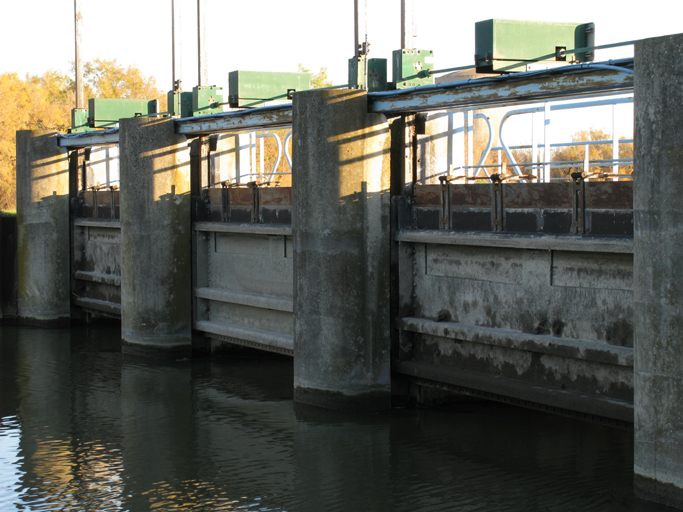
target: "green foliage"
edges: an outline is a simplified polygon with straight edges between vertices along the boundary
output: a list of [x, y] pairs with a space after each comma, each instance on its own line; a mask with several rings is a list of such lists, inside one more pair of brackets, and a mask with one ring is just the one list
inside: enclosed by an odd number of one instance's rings
[[[119, 64], [116, 59], [112, 60], [96, 59], [85, 64], [83, 73], [85, 98], [92, 98], [159, 99], [161, 111], [165, 111], [166, 94], [157, 88], [155, 78], [145, 76], [140, 69], [132, 66], [125, 67]], [[71, 90], [75, 90], [75, 83], [71, 82]]]
[[[568, 177], [574, 172], [579, 172], [583, 171], [583, 162], [585, 158], [586, 146], [582, 145], [578, 146], [567, 146], [556, 148], [552, 151], [552, 161], [561, 162], [561, 161], [576, 162], [568, 167], [552, 170], [552, 177]], [[592, 129], [576, 132], [571, 138], [572, 142], [598, 141], [611, 140], [611, 135], [599, 129], [591, 128]], [[588, 151], [588, 155], [590, 162], [612, 159], [612, 143], [605, 143], [603, 144], [590, 144]], [[627, 144], [620, 144], [619, 151], [619, 158], [633, 158], [633, 143]], [[603, 166], [591, 166], [590, 171], [612, 173], [612, 168], [610, 164]], [[632, 165], [620, 166], [620, 173], [629, 174], [634, 170]]]
[[[331, 87], [334, 83], [329, 79], [327, 67], [323, 65], [317, 73], [312, 73], [311, 80], [311, 87], [315, 89], [318, 88]], [[297, 72], [302, 73], [311, 73], [310, 69], [304, 67], [302, 63], [299, 62]]]
[[[551, 162], [568, 162], [565, 167], [551, 169], [551, 178], [569, 177], [572, 172], [582, 172], [586, 149], [585, 145], [570, 146], [556, 147], [551, 150]], [[571, 135], [571, 142], [578, 142], [611, 140], [611, 135], [603, 130], [593, 128], [579, 131]], [[599, 161], [612, 159], [612, 142], [601, 144], [593, 144], [589, 145], [588, 155], [591, 163]], [[532, 159], [532, 149], [527, 149], [512, 150], [512, 154], [517, 164], [530, 163]], [[633, 159], [633, 143], [620, 143], [619, 148], [619, 159]], [[600, 172], [611, 173], [613, 167], [609, 164], [602, 166], [591, 166], [591, 172]], [[619, 172], [623, 174], [630, 174], [633, 170], [633, 164], [619, 166]], [[491, 153], [487, 159], [486, 164], [497, 164], [497, 155]], [[475, 156], [483, 152], [483, 146], [475, 144]], [[501, 161], [510, 166], [507, 156], [503, 153]], [[542, 154], [537, 154], [537, 161], [543, 160]], [[529, 172], [531, 168], [522, 168], [525, 172]]]
[[[49, 71], [39, 76], [28, 75], [23, 80], [15, 73], [0, 74], [0, 97], [2, 101], [0, 112], [0, 211], [10, 210], [16, 207], [15, 197], [16, 181], [16, 130], [52, 130], [64, 133], [70, 128], [71, 118], [70, 113], [75, 104], [74, 96], [75, 81], [66, 75], [56, 71]], [[110, 61], [97, 59], [84, 65], [84, 90], [86, 99], [92, 97], [119, 98], [155, 98], [160, 100], [160, 110], [165, 111], [166, 95], [156, 88], [154, 77], [146, 77], [138, 68], [121, 66], [116, 60]]]

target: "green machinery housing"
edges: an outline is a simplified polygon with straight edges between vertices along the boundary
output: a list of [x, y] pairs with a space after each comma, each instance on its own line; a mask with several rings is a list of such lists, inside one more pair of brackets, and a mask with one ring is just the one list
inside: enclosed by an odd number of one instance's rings
[[120, 119], [138, 116], [146, 116], [158, 113], [158, 100], [142, 99], [98, 98], [92, 98], [88, 100], [88, 109], [72, 109], [71, 115], [72, 127], [69, 132], [76, 133], [90, 131], [100, 128], [116, 128]]
[[593, 59], [592, 51], [563, 55], [561, 50], [572, 50], [594, 46], [595, 27], [593, 23], [561, 23], [491, 19], [475, 23], [475, 62], [477, 73], [506, 73], [526, 71], [535, 64], [547, 65], [554, 63], [567, 63], [589, 61]]
[[204, 115], [214, 114], [223, 112], [223, 88], [213, 85], [211, 86], [195, 86], [191, 92], [178, 90], [170, 91], [167, 97], [169, 113], [183, 118]]
[[434, 79], [431, 74], [434, 64], [432, 50], [399, 49], [392, 52], [392, 69], [393, 81], [389, 81], [387, 75], [387, 59], [372, 58], [367, 60], [367, 85], [365, 78], [365, 64], [366, 56], [363, 55], [349, 59], [348, 76], [349, 88], [367, 88], [368, 92], [384, 91], [395, 89], [402, 89], [424, 85], [434, 84]]
[[[387, 78], [387, 59], [372, 58], [367, 60], [367, 69], [368, 73], [367, 86], [367, 92], [386, 91], [388, 87]], [[348, 76], [348, 83], [350, 88], [361, 88], [365, 87], [366, 56], [363, 55], [349, 59]]]
[[229, 89], [228, 102], [231, 108], [252, 108], [261, 107], [267, 104], [279, 103], [291, 100], [294, 92], [310, 89], [311, 73], [273, 72], [251, 71], [237, 70], [229, 73]]
[[[525, 71], [536, 66], [546, 66], [593, 60], [593, 51], [587, 50], [567, 54], [563, 52], [593, 47], [595, 43], [595, 27], [593, 23], [562, 23], [491, 19], [475, 23], [475, 66], [478, 73], [508, 73]], [[416, 87], [433, 84], [434, 54], [432, 50], [400, 49], [392, 52], [392, 67], [393, 81], [387, 81], [387, 60], [363, 55], [349, 59], [348, 87], [353, 88], [366, 88], [370, 92]], [[294, 92], [310, 89], [311, 73], [247, 71], [238, 70], [229, 73], [229, 91], [227, 104], [232, 108], [253, 108], [290, 101]], [[71, 132], [80, 132], [100, 128], [114, 128], [121, 118], [158, 113], [158, 101], [146, 99], [89, 99], [89, 109], [73, 109]], [[216, 86], [197, 86], [190, 92], [182, 92], [178, 82], [177, 89], [168, 93], [168, 114], [184, 117], [191, 117], [223, 112], [223, 89]]]

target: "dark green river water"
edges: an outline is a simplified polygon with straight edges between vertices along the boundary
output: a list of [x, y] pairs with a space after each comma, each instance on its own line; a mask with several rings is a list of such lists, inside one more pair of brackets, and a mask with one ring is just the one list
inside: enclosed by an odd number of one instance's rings
[[347, 415], [294, 404], [292, 400], [293, 367], [290, 359], [241, 357], [160, 363], [121, 355], [118, 329], [109, 327], [50, 330], [2, 327], [0, 333], [0, 510], [111, 511], [189, 510], [388, 511], [656, 511], [668, 509], [637, 500], [632, 492], [633, 433], [494, 403], [469, 403], [433, 409], [396, 409], [387, 414]]

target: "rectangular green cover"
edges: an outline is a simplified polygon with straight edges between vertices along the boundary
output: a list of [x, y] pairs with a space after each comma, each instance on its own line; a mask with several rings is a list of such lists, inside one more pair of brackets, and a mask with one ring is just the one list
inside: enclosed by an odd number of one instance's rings
[[229, 104], [231, 108], [246, 107], [252, 108], [264, 106], [265, 103], [285, 102], [291, 100], [291, 94], [297, 91], [310, 90], [311, 73], [243, 71], [238, 71], [229, 72]]
[[153, 114], [158, 112], [158, 100], [142, 99], [92, 98], [89, 101], [89, 108], [88, 125], [92, 128], [112, 128], [116, 127], [120, 119], [125, 118], [134, 117], [137, 115], [146, 115]]
[[426, 85], [434, 84], [434, 77], [429, 73], [434, 67], [434, 55], [432, 50], [401, 49], [393, 51], [392, 55], [393, 69], [393, 81], [396, 89], [402, 89]]
[[586, 61], [586, 54], [582, 53], [568, 55], [564, 58], [556, 57], [558, 49], [570, 50], [587, 47], [587, 28], [593, 29], [593, 24], [565, 23], [491, 19], [475, 23], [475, 64], [478, 72], [503, 73], [526, 71], [529, 63], [567, 62]]

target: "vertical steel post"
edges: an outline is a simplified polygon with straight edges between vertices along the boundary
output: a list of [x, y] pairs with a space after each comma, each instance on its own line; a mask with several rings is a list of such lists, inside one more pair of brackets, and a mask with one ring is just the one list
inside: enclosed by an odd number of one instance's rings
[[465, 174], [468, 176], [474, 176], [474, 170], [473, 166], [474, 162], [473, 152], [474, 144], [474, 111], [465, 111], [464, 114], [466, 131], [467, 143], [467, 159], [466, 164], [469, 168]]
[[550, 104], [546, 102], [544, 105], [544, 174], [543, 181], [549, 184], [550, 180], [550, 161], [551, 155], [550, 136], [549, 132], [550, 116]]
[[82, 18], [80, 0], [74, 0], [75, 18], [75, 66], [76, 104], [76, 109], [84, 109], [83, 76], [82, 62], [80, 52], [82, 25]]
[[364, 39], [366, 19], [365, 20], [366, 13], [364, 8], [361, 12], [359, 5], [360, 0], [354, 0], [354, 56], [358, 59], [361, 55], [361, 46]]
[[416, 35], [414, 13], [414, 0], [401, 0], [401, 49], [415, 49], [415, 39]]
[[252, 131], [250, 134], [250, 159], [251, 163], [250, 170], [250, 181], [254, 181], [258, 179], [257, 169], [256, 150], [256, 131]]
[[182, 70], [182, 34], [181, 19], [180, 4], [176, 5], [176, 0], [172, 0], [172, 79], [173, 81], [171, 90], [176, 90], [177, 81], [181, 80]]
[[206, 0], [197, 0], [198, 30], [198, 86], [204, 86], [208, 85], [208, 70], [206, 44]]
[[[615, 113], [616, 105], [612, 104], [611, 106], [612, 110], [612, 158], [613, 162], [612, 167], [612, 173], [617, 174], [619, 173], [619, 164], [615, 162], [619, 157], [619, 143], [616, 125]], [[618, 181], [618, 177], [613, 177], [613, 181]]]
[[[539, 168], [535, 165], [537, 161], [536, 135], [534, 130], [535, 126], [535, 112], [531, 112], [531, 152], [532, 174], [536, 174], [539, 179], [541, 174]], [[500, 156], [500, 150], [499, 153]]]

